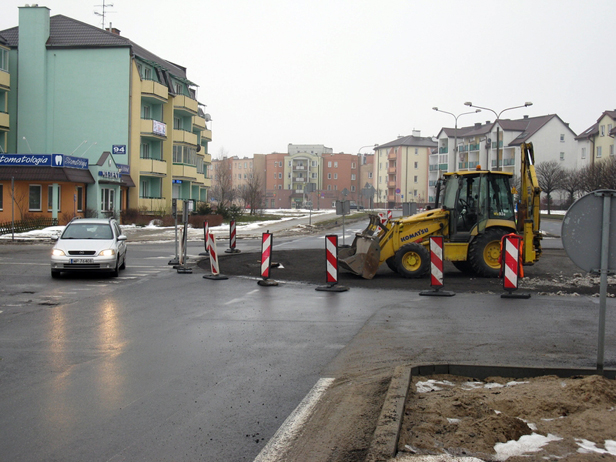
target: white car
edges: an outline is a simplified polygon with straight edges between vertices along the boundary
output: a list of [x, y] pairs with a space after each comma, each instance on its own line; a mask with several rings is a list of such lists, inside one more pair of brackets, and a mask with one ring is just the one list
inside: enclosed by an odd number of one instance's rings
[[125, 269], [127, 248], [126, 243], [127, 236], [123, 235], [116, 220], [112, 219], [75, 218], [68, 224], [61, 235], [52, 237], [56, 242], [52, 250], [51, 261], [51, 276], [56, 279], [63, 272], [109, 272], [112, 276], [117, 277], [121, 269]]

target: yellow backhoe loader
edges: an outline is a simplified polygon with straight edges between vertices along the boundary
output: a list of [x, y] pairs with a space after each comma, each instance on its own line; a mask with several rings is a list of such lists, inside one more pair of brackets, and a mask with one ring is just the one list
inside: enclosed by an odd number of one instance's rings
[[372, 279], [382, 263], [386, 263], [390, 269], [408, 278], [417, 278], [428, 274], [430, 267], [429, 236], [444, 235], [444, 259], [452, 262], [459, 270], [485, 277], [498, 277], [500, 268], [501, 237], [515, 232], [523, 237], [522, 263], [529, 266], [537, 261], [541, 253], [540, 216], [540, 192], [534, 166], [534, 153], [532, 143], [521, 145], [521, 189], [518, 193], [517, 218], [510, 181], [513, 175], [506, 172], [481, 170], [447, 173], [438, 181], [435, 205], [433, 209], [410, 216], [394, 219], [383, 225], [377, 215], [370, 215], [370, 223], [363, 232], [357, 234], [351, 247], [339, 249], [339, 262], [341, 267], [366, 279]]

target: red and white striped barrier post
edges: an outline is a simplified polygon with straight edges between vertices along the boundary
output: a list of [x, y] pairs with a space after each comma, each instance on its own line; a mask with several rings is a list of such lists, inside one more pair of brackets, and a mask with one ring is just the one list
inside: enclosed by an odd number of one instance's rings
[[208, 233], [207, 246], [210, 256], [210, 261], [211, 275], [205, 275], [202, 277], [206, 279], [217, 280], [225, 280], [229, 277], [220, 274], [219, 269], [218, 257], [216, 245], [215, 238], [213, 233]]
[[380, 221], [380, 222], [382, 225], [386, 225], [387, 221], [386, 215], [384, 213], [380, 212], [378, 214]]
[[204, 252], [203, 252], [198, 255], [203, 256], [209, 256], [208, 238], [209, 230], [209, 225], [208, 221], [204, 221], [204, 248], [205, 248]]
[[321, 291], [328, 291], [337, 292], [348, 291], [350, 288], [343, 286], [338, 286], [338, 236], [334, 234], [325, 236], [326, 264], [326, 280], [327, 286], [319, 286], [314, 290]]
[[513, 291], [518, 289], [519, 283], [519, 279], [524, 276], [520, 256], [522, 255], [523, 237], [513, 233], [503, 236], [501, 243], [501, 275], [503, 278], [503, 288], [508, 292], [501, 295], [501, 298], [520, 298], [527, 299], [531, 297], [531, 294], [513, 293]]
[[387, 210], [387, 220], [390, 221], [392, 220], [393, 216], [393, 214], [391, 210]]
[[271, 261], [273, 242], [273, 235], [268, 232], [262, 234], [261, 264], [261, 275], [262, 279], [258, 281], [258, 285], [265, 286], [277, 286], [279, 282], [269, 279], [272, 265]]
[[443, 270], [444, 266], [444, 240], [443, 236], [432, 236], [429, 238], [431, 269], [431, 285], [434, 290], [420, 292], [420, 295], [443, 296], [452, 296], [456, 294], [448, 291], [443, 291], [439, 290], [444, 286]]
[[236, 248], [236, 224], [235, 220], [231, 220], [230, 223], [230, 227], [229, 248], [224, 252], [227, 253], [238, 253], [242, 252], [240, 250]]

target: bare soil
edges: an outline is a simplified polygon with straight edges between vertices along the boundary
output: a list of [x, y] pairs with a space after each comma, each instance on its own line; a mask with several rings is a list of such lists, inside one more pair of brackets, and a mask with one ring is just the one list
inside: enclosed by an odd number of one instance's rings
[[[536, 461], [563, 459], [569, 461], [616, 460], [616, 381], [597, 376], [575, 377], [565, 379], [549, 376], [526, 379], [489, 378], [482, 382], [466, 377], [442, 375], [426, 377], [414, 377], [405, 412], [398, 449], [401, 454], [430, 454], [477, 457], [483, 460]], [[508, 451], [514, 444], [504, 445], [507, 441], [518, 441], [522, 443], [536, 441], [521, 451]], [[548, 437], [541, 448], [541, 436]]]

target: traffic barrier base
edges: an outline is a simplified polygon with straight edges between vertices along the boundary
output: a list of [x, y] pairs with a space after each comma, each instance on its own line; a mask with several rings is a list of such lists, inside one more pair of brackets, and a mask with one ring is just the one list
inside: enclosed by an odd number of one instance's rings
[[431, 272], [431, 285], [433, 289], [429, 291], [423, 291], [419, 292], [419, 295], [426, 296], [440, 296], [447, 297], [454, 296], [455, 292], [440, 290], [444, 287], [443, 276], [443, 236], [433, 236], [429, 238], [430, 246]]

